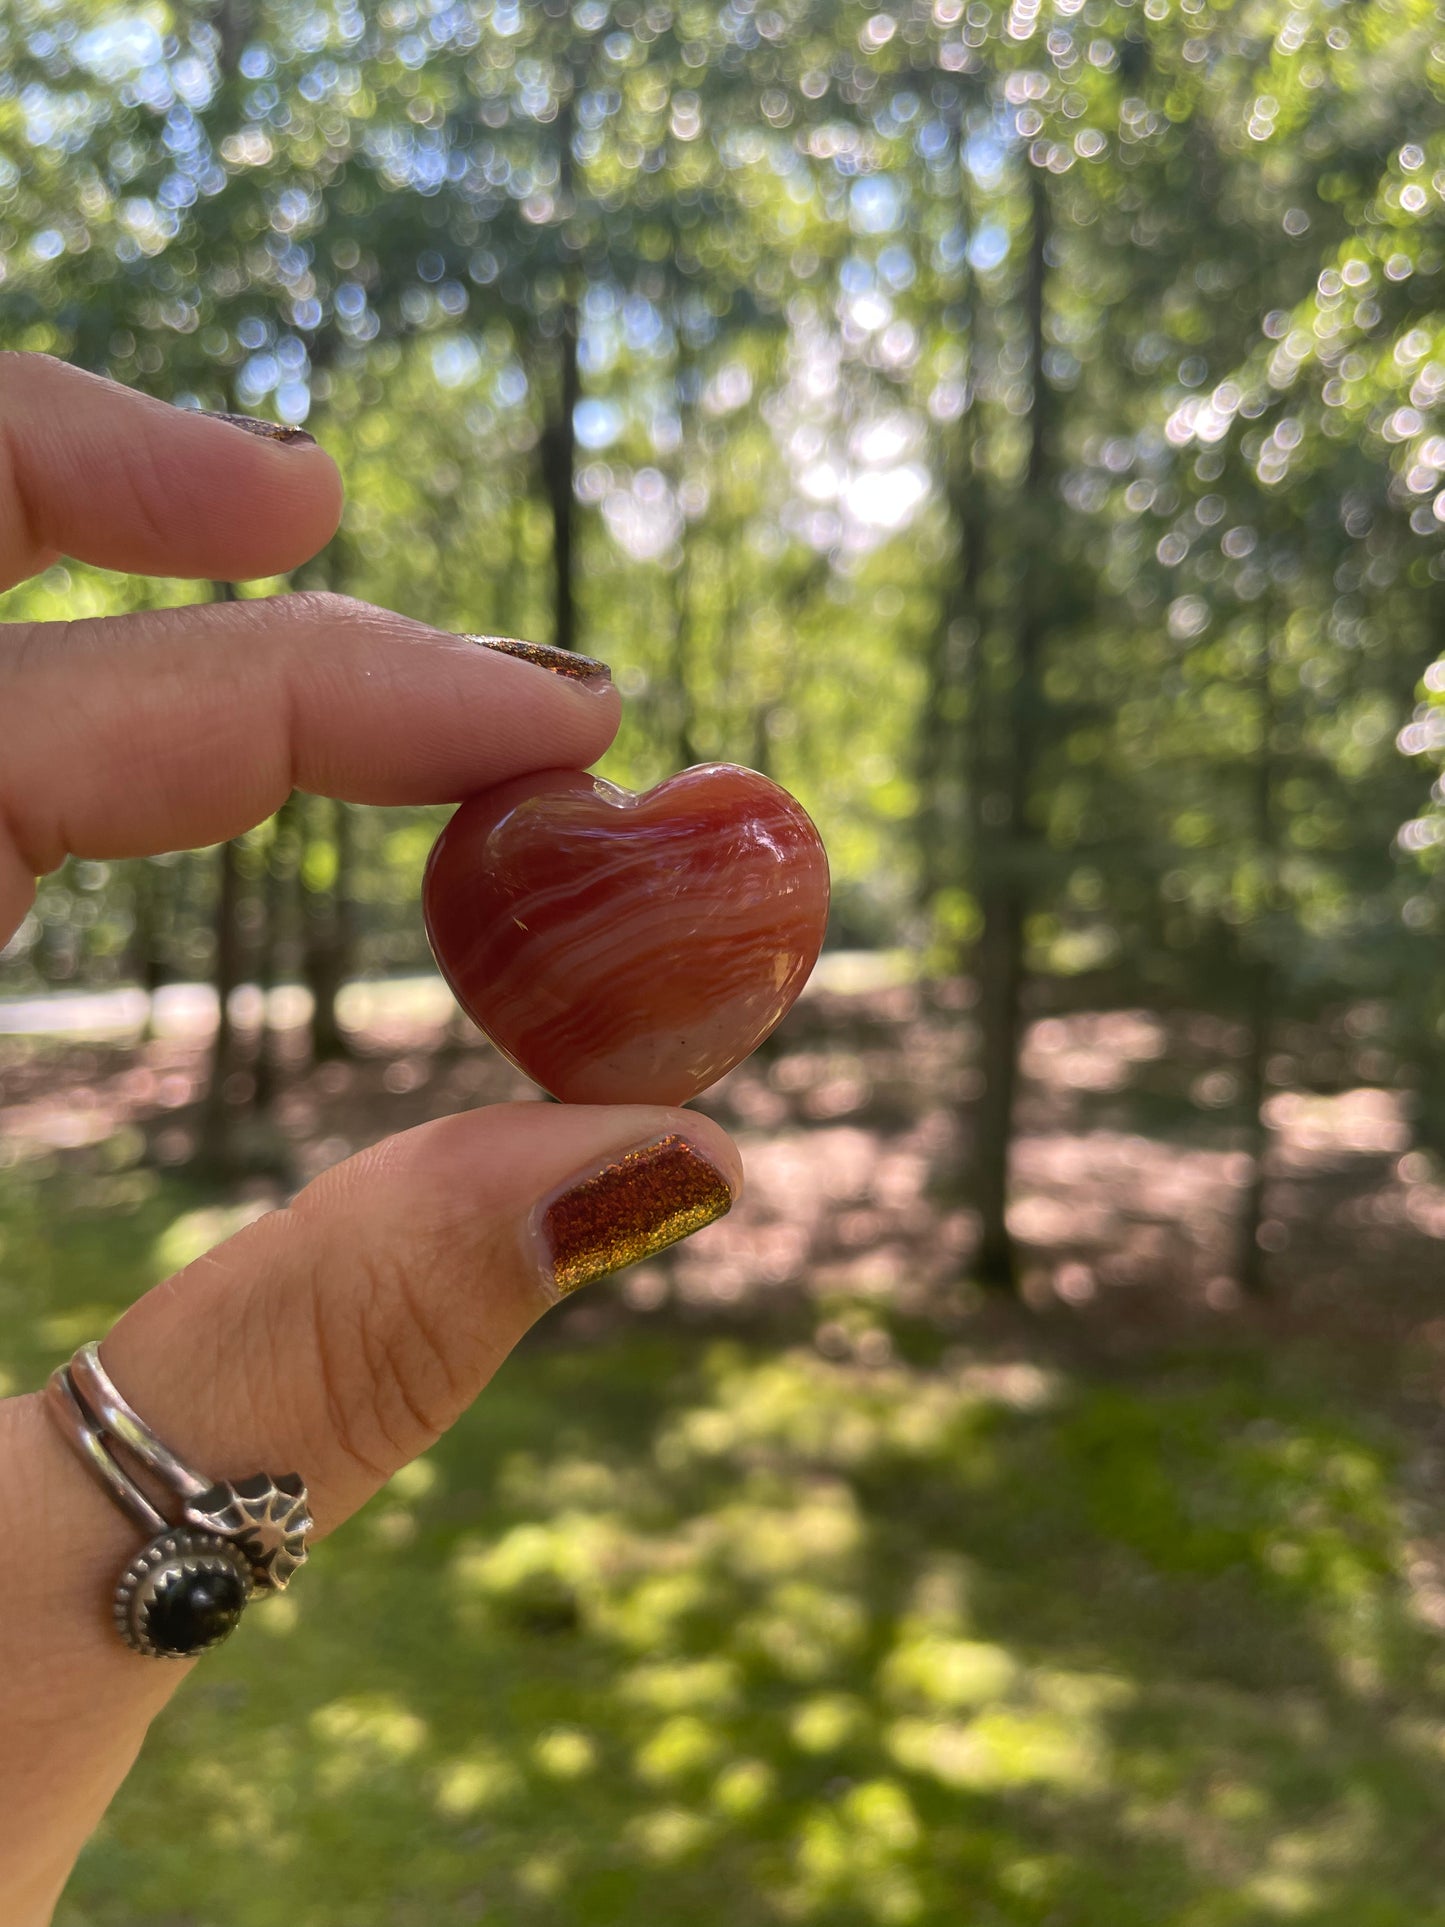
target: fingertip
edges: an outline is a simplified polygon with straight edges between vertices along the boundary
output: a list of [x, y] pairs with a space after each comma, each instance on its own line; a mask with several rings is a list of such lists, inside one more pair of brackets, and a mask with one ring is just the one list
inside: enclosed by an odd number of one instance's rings
[[176, 406], [41, 355], [0, 355], [0, 433], [10, 465], [8, 489], [25, 511], [0, 532], [0, 583], [15, 582], [56, 551], [108, 568], [182, 577], [240, 581], [285, 572], [314, 555], [335, 533], [344, 497], [337, 467], [316, 441], [289, 436], [275, 425], [255, 424], [245, 433], [235, 421]]
[[193, 470], [190, 481], [208, 539], [225, 543], [242, 560], [228, 572], [239, 580], [284, 573], [315, 556], [337, 532], [345, 502], [344, 482], [337, 464], [321, 442], [308, 431], [234, 415], [182, 410], [193, 443], [187, 455]]
[[615, 741], [622, 721], [622, 697], [612, 681], [566, 681], [563, 686], [570, 692], [569, 698], [577, 714], [581, 747], [577, 758], [579, 766], [588, 768], [603, 756]]
[[685, 1138], [720, 1171], [732, 1192], [734, 1204], [742, 1196], [745, 1180], [744, 1166], [741, 1152], [735, 1141], [721, 1124], [703, 1114], [687, 1108], [676, 1108], [666, 1113], [667, 1123], [665, 1129]]
[[[537, 661], [500, 653], [466, 632], [447, 633], [408, 623], [406, 628], [460, 671], [462, 689], [485, 694], [487, 726], [500, 766], [486, 781], [469, 780], [451, 791], [447, 800], [464, 800], [536, 772], [539, 767], [585, 769], [599, 760], [615, 741], [622, 718], [622, 698], [607, 674], [587, 678], [561, 674]], [[451, 719], [456, 732], [459, 760], [474, 748], [477, 711], [468, 704], [456, 707]], [[509, 748], [535, 742], [544, 716], [551, 745], [545, 757], [531, 754], [508, 769], [504, 759]]]
[[607, 732], [598, 754], [610, 744], [620, 724], [623, 702], [607, 665], [587, 657], [541, 645], [524, 644], [458, 631], [446, 636], [447, 642], [463, 650], [471, 662], [486, 662], [488, 674], [501, 689], [511, 685], [532, 695], [545, 690], [552, 701], [558, 691], [565, 692], [577, 715], [587, 719], [588, 735], [602, 728]]

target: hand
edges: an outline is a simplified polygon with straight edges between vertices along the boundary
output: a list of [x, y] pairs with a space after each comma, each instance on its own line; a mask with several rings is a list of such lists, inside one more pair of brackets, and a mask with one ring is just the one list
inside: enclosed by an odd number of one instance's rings
[[[522, 1104], [439, 1120], [362, 1152], [132, 1306], [104, 1341], [104, 1362], [122, 1393], [181, 1458], [216, 1478], [298, 1470], [308, 1484], [319, 1535], [332, 1530], [454, 1421], [557, 1292], [725, 1207], [740, 1183], [736, 1153], [716, 1126], [688, 1111]], [[582, 682], [337, 597], [300, 595], [0, 632], [0, 943], [29, 909], [36, 877], [71, 855], [116, 859], [221, 840], [256, 824], [297, 785], [359, 803], [437, 803], [535, 768], [587, 765], [609, 745], [620, 713], [611, 685]], [[189, 1668], [132, 1654], [108, 1625], [108, 1596], [140, 1536], [68, 1450], [37, 1394], [0, 1402], [0, 1542], [8, 1549], [0, 1625], [0, 1915], [9, 1927], [43, 1927], [80, 1849], [132, 1762], [148, 1724]], [[315, 552], [334, 532], [342, 496], [336, 469], [317, 445], [250, 435], [225, 420], [181, 412], [39, 357], [0, 355], [0, 588], [66, 553], [112, 568], [230, 580], [284, 572]], [[664, 1182], [638, 1187], [622, 1155], [672, 1137]]]

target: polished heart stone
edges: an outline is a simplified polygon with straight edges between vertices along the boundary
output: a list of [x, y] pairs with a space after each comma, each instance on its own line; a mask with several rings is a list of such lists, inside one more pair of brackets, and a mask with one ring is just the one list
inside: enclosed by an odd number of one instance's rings
[[804, 984], [822, 946], [829, 892], [827, 861], [816, 828], [795, 800], [764, 776], [733, 765], [692, 767], [640, 796], [578, 771], [553, 771], [526, 777], [468, 800], [458, 809], [433, 849], [424, 884], [425, 926], [441, 971], [468, 1014], [516, 1066], [563, 1101], [681, 1103], [708, 1086], [748, 1055], [780, 1022]]

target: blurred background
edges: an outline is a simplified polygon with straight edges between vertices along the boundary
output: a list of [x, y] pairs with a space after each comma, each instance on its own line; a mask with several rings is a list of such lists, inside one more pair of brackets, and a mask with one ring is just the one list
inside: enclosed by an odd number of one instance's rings
[[[826, 1927], [1247, 1927], [1276, 1920], [1381, 1927], [1445, 1923], [1445, 470], [1445, 28], [1431, 0], [896, 0], [577, 0], [5, 1], [0, 13], [0, 345], [58, 354], [177, 403], [305, 423], [340, 462], [351, 494], [341, 535], [288, 585], [342, 590], [448, 628], [516, 633], [604, 656], [629, 700], [607, 776], [640, 786], [698, 759], [748, 762], [799, 794], [832, 852], [836, 914], [816, 981], [776, 1038], [700, 1103], [740, 1132], [751, 1190], [728, 1221], [551, 1316], [455, 1435], [407, 1472], [182, 1695], [75, 1878], [63, 1927], [593, 1927], [637, 1919]], [[421, 866], [445, 812], [358, 810], [303, 796], [226, 847], [56, 873], [0, 963], [0, 1389], [26, 1389], [138, 1291], [360, 1144], [428, 1116], [527, 1090], [455, 1012], [428, 962], [417, 906]], [[225, 585], [131, 581], [63, 563], [3, 600], [15, 619], [106, 613], [227, 594]]]

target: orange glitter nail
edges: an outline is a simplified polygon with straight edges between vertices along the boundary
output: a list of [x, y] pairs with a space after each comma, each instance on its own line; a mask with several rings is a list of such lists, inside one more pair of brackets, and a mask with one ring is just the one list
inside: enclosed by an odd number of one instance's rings
[[466, 633], [463, 639], [505, 655], [512, 656], [572, 680], [587, 682], [609, 682], [612, 672], [607, 664], [597, 659], [547, 644], [540, 644], [519, 639]]
[[559, 1293], [566, 1295], [608, 1273], [655, 1254], [724, 1215], [735, 1201], [731, 1187], [720, 1171], [681, 1135], [673, 1134], [618, 1157], [539, 1208], [535, 1228]]

